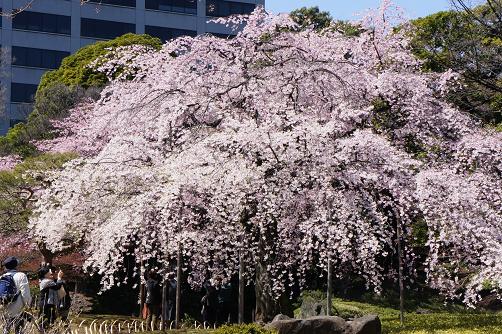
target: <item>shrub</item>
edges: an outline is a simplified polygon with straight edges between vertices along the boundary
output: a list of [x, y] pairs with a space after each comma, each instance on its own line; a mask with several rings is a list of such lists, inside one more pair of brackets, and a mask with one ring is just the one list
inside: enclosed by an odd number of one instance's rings
[[344, 319], [351, 319], [361, 317], [365, 315], [365, 313], [361, 309], [356, 306], [351, 305], [341, 304], [335, 302], [333, 307], [333, 311], [332, 314], [340, 317]]
[[220, 327], [213, 332], [213, 334], [275, 334], [276, 332], [265, 328], [257, 324], [243, 324], [241, 325], [227, 325]]

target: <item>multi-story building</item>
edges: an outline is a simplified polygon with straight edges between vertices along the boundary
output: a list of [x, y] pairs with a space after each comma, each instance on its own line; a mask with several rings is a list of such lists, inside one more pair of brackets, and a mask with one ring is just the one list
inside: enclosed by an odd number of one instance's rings
[[[183, 35], [193, 35], [211, 33], [216, 35], [227, 36], [232, 33], [228, 27], [211, 22], [211, 18], [251, 12], [257, 4], [264, 4], [264, 0], [95, 0], [82, 4], [80, 0], [33, 0], [30, 6], [13, 17], [3, 16], [0, 21], [2, 55], [1, 82], [4, 93], [5, 107], [0, 119], [0, 135], [6, 133], [9, 127], [25, 119], [30, 110], [38, 83], [44, 72], [59, 67], [62, 59], [86, 45], [101, 40], [112, 39], [129, 32], [140, 34], [149, 34], [165, 41]], [[24, 7], [29, 0], [0, 0], [0, 7], [3, 13], [10, 13], [14, 9]]]

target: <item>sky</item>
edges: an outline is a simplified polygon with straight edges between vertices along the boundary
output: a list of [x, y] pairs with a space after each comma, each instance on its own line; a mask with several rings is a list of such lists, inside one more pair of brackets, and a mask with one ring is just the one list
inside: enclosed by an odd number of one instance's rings
[[[333, 17], [337, 19], [352, 20], [358, 18], [355, 14], [364, 12], [371, 8], [376, 8], [380, 5], [380, 0], [265, 0], [267, 10], [274, 13], [289, 12], [297, 8], [317, 6], [322, 10], [330, 12]], [[439, 11], [451, 8], [450, 0], [393, 0], [394, 3], [405, 9], [406, 15], [410, 18], [422, 17]]]

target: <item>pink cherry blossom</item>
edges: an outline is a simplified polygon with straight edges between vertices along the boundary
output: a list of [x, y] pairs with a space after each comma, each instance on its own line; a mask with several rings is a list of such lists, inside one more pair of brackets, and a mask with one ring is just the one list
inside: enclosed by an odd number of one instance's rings
[[[70, 117], [55, 126], [63, 136], [40, 144], [47, 148], [80, 152], [82, 157], [67, 164], [62, 171], [52, 176], [50, 187], [40, 197], [31, 225], [33, 235], [57, 250], [78, 246], [85, 248], [86, 267], [101, 274], [104, 289], [123, 283], [124, 256], [135, 256], [137, 274], [142, 261], [154, 260], [164, 271], [182, 249], [190, 283], [197, 286], [213, 273], [230, 276], [238, 270], [239, 255], [246, 264], [246, 279], [267, 276], [264, 292], [276, 299], [296, 284], [303, 284], [307, 272], [316, 267], [325, 268], [329, 257], [337, 275], [359, 274], [369, 286], [379, 292], [384, 280], [396, 276], [389, 259], [396, 258], [396, 229], [402, 229], [407, 275], [413, 275], [414, 254], [408, 245], [416, 220], [425, 219], [430, 232], [429, 280], [433, 286], [452, 296], [457, 273], [445, 270], [446, 261], [459, 268], [466, 262], [475, 275], [467, 278], [466, 302], [475, 299], [481, 280], [501, 281], [499, 258], [502, 240], [500, 236], [500, 136], [483, 129], [467, 115], [439, 99], [453, 77], [421, 72], [420, 63], [410, 52], [406, 31], [394, 32], [381, 10], [363, 20], [361, 36], [348, 36], [332, 31], [297, 30], [288, 16], [270, 16], [260, 7], [251, 16], [228, 19], [227, 24], [247, 25], [230, 41], [209, 36], [185, 37], [166, 43], [160, 51], [126, 48], [100, 60], [97, 68], [112, 78], [96, 103], [76, 107]], [[419, 154], [410, 150], [410, 142], [421, 150]], [[377, 108], [376, 101], [385, 101], [386, 108]], [[450, 259], [442, 257], [451, 246]]]
[[0, 171], [11, 170], [19, 163], [21, 162], [21, 160], [19, 156], [15, 155], [10, 155], [6, 156], [0, 157]]

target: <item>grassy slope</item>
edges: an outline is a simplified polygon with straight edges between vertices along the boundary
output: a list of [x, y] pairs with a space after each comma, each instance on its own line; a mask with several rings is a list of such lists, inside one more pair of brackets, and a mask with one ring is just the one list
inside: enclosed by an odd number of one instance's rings
[[383, 333], [388, 334], [398, 333], [403, 334], [498, 334], [502, 334], [502, 313], [489, 313], [459, 312], [436, 312], [428, 314], [423, 314], [409, 313], [405, 314], [405, 323], [402, 327], [399, 322], [399, 314], [398, 310], [364, 303], [345, 301], [336, 298], [334, 305], [339, 312], [349, 311], [364, 314], [378, 314], [382, 322], [383, 329]]

